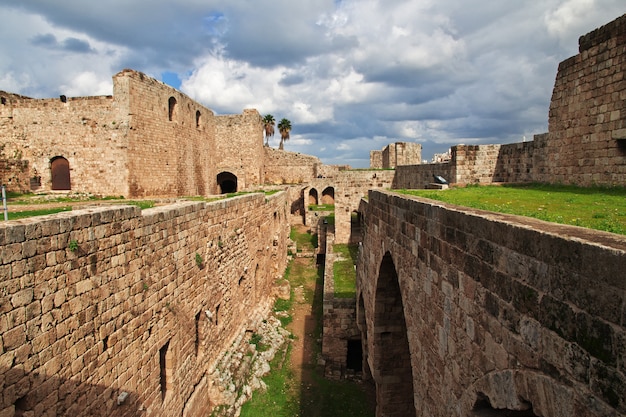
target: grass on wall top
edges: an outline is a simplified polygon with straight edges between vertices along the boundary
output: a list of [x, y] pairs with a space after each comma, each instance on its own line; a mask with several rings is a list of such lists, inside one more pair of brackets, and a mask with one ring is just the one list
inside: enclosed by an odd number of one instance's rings
[[341, 259], [333, 263], [334, 287], [334, 295], [338, 298], [352, 298], [356, 296], [356, 272], [355, 267], [358, 249], [358, 245], [336, 244], [333, 247], [333, 251], [337, 254], [341, 255]]
[[394, 190], [401, 193], [423, 197], [457, 205], [497, 212], [526, 216], [551, 222], [578, 226], [625, 235], [626, 235], [626, 188], [580, 187], [565, 185], [526, 184], [522, 185], [474, 185], [461, 188], [451, 188], [447, 190]]

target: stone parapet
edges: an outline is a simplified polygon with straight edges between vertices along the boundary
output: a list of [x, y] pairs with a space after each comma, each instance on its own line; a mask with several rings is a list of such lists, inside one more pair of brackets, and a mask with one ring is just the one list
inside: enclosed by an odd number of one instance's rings
[[[270, 312], [274, 282], [285, 271], [289, 230], [285, 192], [272, 195], [253, 194], [212, 202], [183, 202], [142, 211], [135, 206], [100, 207], [0, 224], [0, 370], [4, 393], [0, 405], [0, 415], [9, 415], [144, 416], [180, 415], [185, 410], [196, 410], [189, 415], [207, 415], [221, 400], [211, 393], [214, 382], [210, 376], [220, 357], [243, 332], [256, 329], [252, 319]], [[117, 405], [117, 397], [126, 392], [125, 400]]]
[[[619, 416], [626, 413], [626, 375], [621, 360], [626, 354], [623, 312], [626, 296], [622, 270], [626, 270], [626, 240], [623, 236], [516, 216], [475, 210], [382, 191], [371, 191], [364, 211], [365, 235], [357, 272], [357, 299], [363, 299], [363, 321], [359, 320], [366, 357], [363, 362], [377, 385], [378, 415], [399, 416], [412, 415], [410, 410], [428, 410], [429, 415], [442, 417], [471, 415], [475, 407], [509, 410], [532, 410], [537, 415]], [[410, 386], [409, 400], [399, 395]]]

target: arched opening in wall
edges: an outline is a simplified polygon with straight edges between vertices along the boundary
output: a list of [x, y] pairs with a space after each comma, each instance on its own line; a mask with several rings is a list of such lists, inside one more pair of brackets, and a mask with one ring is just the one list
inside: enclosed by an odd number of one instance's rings
[[51, 180], [52, 184], [51, 186], [52, 190], [71, 190], [70, 171], [69, 161], [65, 158], [61, 156], [57, 156], [52, 158], [50, 162], [51, 172]]
[[333, 205], [335, 204], [334, 195], [334, 187], [328, 187], [323, 190], [322, 195], [322, 204], [327, 205]]
[[221, 194], [232, 193], [237, 192], [237, 177], [233, 174], [229, 172], [222, 172], [217, 175], [217, 181]]
[[259, 282], [259, 264], [257, 263], [254, 271], [253, 282], [253, 304], [256, 305], [258, 297], [259, 287], [260, 283]]
[[361, 339], [356, 339], [354, 340], [348, 340], [347, 345], [346, 368], [356, 373], [360, 373], [362, 370], [363, 359], [363, 355], [362, 344]]
[[23, 396], [14, 401], [14, 405], [15, 409], [14, 413], [14, 417], [20, 417], [24, 416], [28, 412], [32, 413], [34, 408], [37, 404], [31, 396]]
[[383, 258], [380, 267], [375, 296], [373, 336], [372, 344], [376, 347], [373, 353], [373, 372], [376, 389], [377, 414], [391, 417], [412, 416], [416, 415], [414, 400], [413, 379], [403, 302], [397, 274], [391, 254], [387, 252]]
[[482, 393], [478, 393], [476, 403], [472, 409], [471, 416], [476, 417], [540, 417], [532, 411], [532, 404], [528, 403], [524, 403], [527, 409], [523, 410], [498, 409], [493, 407], [488, 397]]
[[308, 199], [308, 205], [318, 205], [318, 193], [316, 189], [315, 188], [311, 188], [309, 192]]
[[165, 400], [168, 391], [171, 385], [172, 377], [172, 354], [169, 348], [169, 339], [159, 350], [160, 379], [161, 396], [162, 400]]
[[170, 97], [168, 101], [168, 120], [171, 121], [175, 120], [176, 116], [176, 107], [177, 101], [174, 97]]
[[217, 304], [216, 308], [215, 306], [214, 320], [214, 324], [216, 327], [219, 326], [219, 320], [220, 308], [220, 304]]
[[202, 335], [202, 329], [203, 325], [202, 318], [202, 313], [200, 310], [195, 316], [195, 341], [194, 346], [195, 350], [195, 354], [197, 358], [199, 357], [201, 350], [200, 350]]
[[201, 119], [201, 113], [200, 111], [196, 111], [195, 119], [196, 121], [196, 127], [198, 128], [200, 127]]

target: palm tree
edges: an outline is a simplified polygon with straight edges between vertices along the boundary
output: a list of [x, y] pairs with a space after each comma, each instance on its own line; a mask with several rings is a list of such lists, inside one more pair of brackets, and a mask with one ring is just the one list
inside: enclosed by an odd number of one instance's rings
[[290, 137], [291, 123], [288, 119], [284, 118], [278, 123], [278, 128], [281, 135], [281, 139], [279, 147], [280, 150], [283, 150], [284, 142], [284, 141], [289, 139]]
[[273, 116], [274, 115], [268, 114], [266, 115], [265, 115], [263, 119], [265, 136], [266, 140], [265, 146], [269, 146], [269, 137], [274, 135], [274, 128], [275, 120]]

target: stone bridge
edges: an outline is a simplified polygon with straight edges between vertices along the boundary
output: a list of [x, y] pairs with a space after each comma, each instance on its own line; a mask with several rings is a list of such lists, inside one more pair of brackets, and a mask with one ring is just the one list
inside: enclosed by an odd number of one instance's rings
[[377, 389], [377, 417], [434, 416], [623, 416], [626, 412], [626, 276], [626, 239], [622, 236], [513, 216], [460, 208], [424, 199], [417, 199], [389, 192], [371, 191], [367, 202], [362, 203], [365, 231], [357, 269], [357, 321], [362, 334], [364, 375], [373, 379]]

